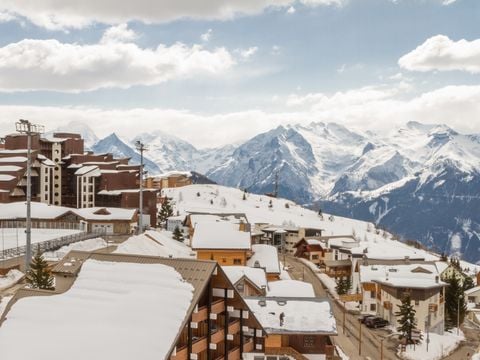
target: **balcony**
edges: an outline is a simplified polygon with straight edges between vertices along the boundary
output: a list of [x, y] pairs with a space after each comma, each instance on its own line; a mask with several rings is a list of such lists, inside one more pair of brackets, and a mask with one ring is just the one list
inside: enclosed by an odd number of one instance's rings
[[223, 328], [215, 332], [211, 335], [211, 342], [215, 344], [217, 344], [223, 341], [225, 333]]
[[219, 314], [225, 311], [225, 304], [224, 299], [220, 299], [222, 300], [218, 300], [212, 303], [212, 313], [217, 314]]
[[240, 347], [235, 347], [235, 348], [229, 351], [228, 354], [228, 360], [240, 360]]
[[387, 310], [392, 310], [393, 308], [393, 304], [389, 301], [384, 301], [383, 303], [383, 307]]
[[240, 320], [236, 320], [229, 324], [228, 329], [228, 334], [233, 334], [231, 335], [237, 334], [240, 330]]
[[206, 350], [208, 345], [206, 336], [199, 338], [194, 340], [192, 343], [192, 353], [196, 353], [196, 354]]
[[199, 307], [198, 311], [193, 313], [192, 316], [192, 322], [197, 322], [195, 323], [201, 322], [207, 320], [208, 314], [208, 310], [207, 306], [204, 306], [200, 308]]
[[251, 339], [245, 343], [243, 347], [243, 352], [247, 353], [249, 352], [253, 352], [254, 350], [254, 341]]

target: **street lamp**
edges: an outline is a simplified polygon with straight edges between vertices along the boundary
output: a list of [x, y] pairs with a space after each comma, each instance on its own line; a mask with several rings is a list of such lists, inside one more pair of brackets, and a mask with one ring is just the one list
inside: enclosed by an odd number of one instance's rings
[[144, 171], [143, 156], [143, 152], [148, 150], [144, 143], [143, 143], [139, 140], [137, 140], [135, 144], [136, 148], [140, 153], [140, 161], [139, 188], [140, 193], [139, 196], [139, 214], [138, 229], [138, 233], [140, 234], [142, 233], [144, 229], [143, 220], [143, 179]]
[[459, 335], [460, 319], [460, 303], [463, 298], [463, 295], [461, 295], [458, 297], [457, 304], [457, 336]]
[[26, 231], [25, 229], [26, 238], [25, 270], [28, 272], [32, 255], [31, 257], [31, 162], [31, 138], [32, 134], [40, 134], [44, 132], [44, 126], [40, 125], [32, 124], [29, 120], [21, 119], [16, 123], [16, 131], [27, 135], [27, 180], [26, 209]]

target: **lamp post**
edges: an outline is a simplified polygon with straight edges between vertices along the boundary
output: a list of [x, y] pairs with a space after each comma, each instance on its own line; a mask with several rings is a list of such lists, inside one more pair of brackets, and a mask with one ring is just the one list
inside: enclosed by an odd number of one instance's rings
[[463, 298], [463, 297], [461, 294], [458, 298], [457, 303], [457, 336], [459, 335], [460, 319], [460, 303]]
[[31, 257], [31, 162], [31, 138], [32, 134], [40, 134], [44, 132], [44, 127], [41, 125], [32, 124], [29, 120], [21, 119], [16, 123], [16, 131], [27, 135], [27, 177], [26, 210], [26, 230], [25, 228], [26, 239], [25, 271], [28, 271], [30, 266]]
[[143, 156], [143, 152], [147, 150], [145, 144], [138, 140], [135, 144], [136, 145], [136, 149], [140, 152], [140, 160], [139, 189], [139, 211], [138, 232], [139, 234], [143, 233], [144, 228], [143, 221], [143, 179], [144, 171]]

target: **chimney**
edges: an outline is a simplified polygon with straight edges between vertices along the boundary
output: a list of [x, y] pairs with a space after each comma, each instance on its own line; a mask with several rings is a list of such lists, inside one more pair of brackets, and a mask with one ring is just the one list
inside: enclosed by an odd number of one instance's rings
[[243, 232], [247, 231], [246, 230], [246, 225], [243, 220], [241, 220], [239, 226], [239, 230]]

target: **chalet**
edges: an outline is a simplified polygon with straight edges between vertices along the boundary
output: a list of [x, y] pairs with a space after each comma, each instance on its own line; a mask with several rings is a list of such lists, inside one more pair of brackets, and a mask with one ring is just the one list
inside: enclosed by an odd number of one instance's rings
[[443, 334], [444, 328], [444, 287], [447, 285], [440, 280], [438, 271], [434, 263], [425, 263], [421, 264], [395, 265], [376, 265], [360, 266], [360, 277], [363, 298], [362, 305], [363, 312], [372, 313], [389, 321], [393, 326], [397, 326], [397, 320], [395, 314], [405, 295], [409, 294], [415, 308], [418, 328], [422, 331], [428, 330], [435, 333]]
[[[180, 360], [195, 359], [242, 359], [243, 355], [255, 351], [264, 352], [264, 331], [260, 323], [220, 267], [215, 262], [130, 255], [91, 253], [72, 251], [53, 269], [59, 285], [54, 291], [22, 289], [12, 298], [0, 320], [0, 342], [3, 358], [12, 359], [37, 357], [58, 360], [65, 358], [67, 352], [72, 360], [98, 358], [98, 354], [108, 352], [108, 357], [123, 360], [135, 358]], [[53, 338], [62, 340], [53, 348], [42, 346]], [[19, 346], [27, 335], [31, 346]], [[52, 301], [44, 302], [44, 296], [52, 296]], [[100, 278], [102, 282], [101, 288], [97, 283]], [[24, 329], [21, 333], [18, 328]]]
[[252, 245], [252, 250], [253, 254], [248, 260], [247, 265], [251, 267], [259, 268], [263, 268], [266, 272], [268, 281], [275, 281], [280, 279], [281, 270], [279, 261], [278, 256], [277, 248], [273, 246], [269, 245], [261, 244]]
[[465, 294], [467, 301], [469, 307], [480, 308], [480, 286], [476, 286], [476, 287], [469, 289], [465, 291]]
[[336, 323], [331, 308], [331, 303], [327, 299], [311, 298], [279, 297], [258, 297], [254, 298], [247, 298], [246, 302], [262, 325], [266, 332], [265, 345], [265, 355], [288, 355], [295, 359], [307, 359], [304, 355], [311, 356], [319, 355], [328, 356], [334, 356], [334, 347], [331, 337], [337, 335]]
[[325, 260], [331, 260], [330, 257], [331, 251], [327, 248], [326, 243], [320, 240], [314, 239], [301, 239], [293, 246], [296, 250], [294, 256], [306, 259], [317, 265], [323, 264]]
[[246, 266], [226, 266], [222, 268], [225, 273], [237, 290], [243, 297], [254, 296], [265, 296], [267, 287], [267, 279], [266, 274], [264, 269], [258, 268], [254, 268]]
[[80, 221], [86, 225], [86, 230], [90, 232], [104, 232], [108, 235], [117, 234], [130, 234], [134, 232], [138, 223], [138, 211], [135, 209], [111, 208], [102, 208], [93, 207], [89, 208], [77, 209], [73, 211], [83, 219]]
[[247, 259], [250, 255], [251, 251], [250, 232], [243, 231], [239, 230], [238, 225], [227, 222], [200, 222], [196, 224], [193, 236], [191, 239], [191, 246], [193, 250], [197, 252], [197, 258], [201, 260], [216, 260], [221, 266], [236, 265], [246, 265]]
[[446, 281], [446, 279], [451, 278], [453, 275], [457, 280], [462, 287], [465, 280], [468, 276], [462, 270], [458, 264], [458, 266], [453, 263], [442, 262], [438, 262], [436, 263], [438, 270], [439, 268], [440, 277], [442, 281]]

